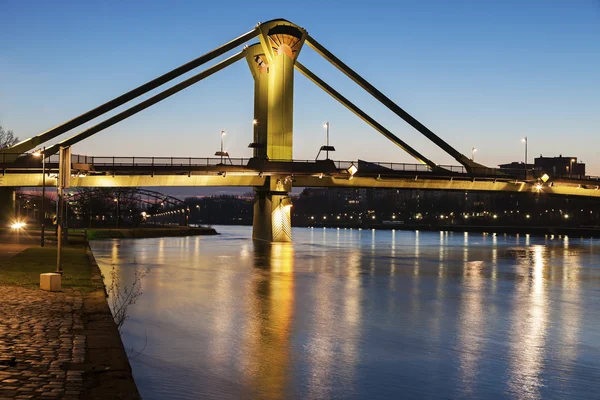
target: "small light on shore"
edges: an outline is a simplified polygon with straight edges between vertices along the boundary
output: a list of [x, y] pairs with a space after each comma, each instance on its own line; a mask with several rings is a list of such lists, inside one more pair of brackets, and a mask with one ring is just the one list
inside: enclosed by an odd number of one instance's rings
[[11, 228], [15, 230], [19, 230], [25, 228], [26, 226], [25, 222], [17, 221], [11, 224]]

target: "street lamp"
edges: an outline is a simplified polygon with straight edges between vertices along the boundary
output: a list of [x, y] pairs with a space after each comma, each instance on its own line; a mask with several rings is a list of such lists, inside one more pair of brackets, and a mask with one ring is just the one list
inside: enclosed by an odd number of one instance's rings
[[248, 147], [254, 149], [253, 154], [254, 157], [259, 157], [263, 158], [267, 156], [265, 152], [260, 150], [266, 148], [265, 144], [260, 142], [258, 129], [258, 125], [259, 123], [257, 119], [253, 119], [252, 121], [253, 129], [253, 139], [254, 141], [249, 144]]
[[571, 158], [570, 161], [569, 174], [570, 172], [569, 176], [572, 177], [573, 165], [573, 164], [576, 160], [573, 158]]
[[41, 216], [41, 247], [44, 247], [45, 237], [45, 146], [42, 151], [35, 151], [34, 156], [38, 157], [42, 156], [42, 193]]
[[226, 134], [226, 132], [225, 130], [221, 130], [220, 136], [221, 134], [220, 145], [220, 151], [216, 152], [215, 154], [216, 156], [220, 156], [221, 160], [220, 164], [223, 164], [223, 157], [225, 156], [229, 157], [229, 154], [223, 150], [223, 138]]
[[327, 122], [322, 126], [327, 129], [326, 130], [326, 145], [322, 146], [321, 146], [316, 158], [317, 159], [322, 151], [326, 151], [326, 159], [329, 160], [329, 151], [335, 151], [335, 148], [329, 144], [329, 132], [330, 124], [331, 123]]
[[523, 139], [522, 137], [522, 141], [525, 145], [525, 179], [527, 179], [527, 171], [528, 153], [527, 155], [528, 147], [528, 139], [526, 135]]
[[220, 141], [220, 145], [221, 159], [221, 163], [223, 163], [223, 138], [226, 134], [225, 130], [221, 130]]
[[119, 201], [115, 196], [114, 201], [116, 204], [116, 209], [117, 213], [116, 218], [116, 228], [119, 229]]
[[[329, 146], [329, 134], [330, 124], [331, 123], [327, 122], [324, 124], [324, 128], [326, 128], [326, 146]], [[328, 152], [329, 154], [329, 150], [326, 150], [326, 159], [329, 159]]]
[[477, 148], [473, 147], [472, 148], [472, 161], [474, 161], [474, 155], [477, 150]]

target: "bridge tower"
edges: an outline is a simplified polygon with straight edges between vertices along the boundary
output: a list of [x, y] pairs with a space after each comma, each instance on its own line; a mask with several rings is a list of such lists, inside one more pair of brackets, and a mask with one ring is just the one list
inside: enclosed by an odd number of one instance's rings
[[[260, 43], [246, 48], [246, 58], [255, 82], [254, 125], [254, 157], [260, 162], [265, 160], [274, 161], [292, 161], [293, 151], [293, 103], [294, 65], [307, 35], [305, 30], [285, 20], [274, 20], [258, 25]], [[291, 242], [291, 204], [289, 196], [292, 186], [291, 176], [272, 175], [267, 177], [264, 186], [255, 188], [253, 227], [253, 239], [274, 242]]]

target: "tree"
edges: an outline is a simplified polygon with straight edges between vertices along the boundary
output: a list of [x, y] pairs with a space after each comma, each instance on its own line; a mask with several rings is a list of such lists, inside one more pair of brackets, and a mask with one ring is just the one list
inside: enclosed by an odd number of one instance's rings
[[0, 126], [0, 149], [2, 149], [10, 147], [17, 143], [19, 141], [18, 137], [14, 136], [14, 132], [11, 130], [6, 130], [6, 132], [2, 126]]

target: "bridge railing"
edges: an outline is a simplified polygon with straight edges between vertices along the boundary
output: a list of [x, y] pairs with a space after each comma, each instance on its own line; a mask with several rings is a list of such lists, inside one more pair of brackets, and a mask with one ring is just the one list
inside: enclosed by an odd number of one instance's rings
[[238, 158], [218, 157], [214, 158], [208, 157], [116, 157], [111, 157], [72, 155], [74, 163], [88, 164], [92, 166], [103, 167], [198, 167], [223, 165], [243, 166], [247, 165], [249, 158]]
[[[140, 157], [92, 156], [72, 154], [72, 164], [86, 164], [91, 166], [108, 168], [129, 167], [174, 167], [178, 168], [195, 167], [212, 167], [222, 165], [228, 165], [240, 167], [246, 167], [251, 158], [207, 157]], [[448, 165], [440, 165], [439, 167], [453, 174], [462, 174], [472, 176], [495, 177], [507, 177], [521, 179], [540, 179], [544, 174], [542, 170], [520, 168], [516, 169], [480, 168], [471, 168], [469, 172], [464, 166]], [[430, 168], [425, 164], [405, 163], [352, 161], [348, 160], [331, 160], [337, 169], [346, 170], [353, 165], [357, 167], [375, 171], [379, 168], [395, 171], [418, 173], [427, 173], [431, 172]], [[16, 167], [30, 169], [42, 168], [42, 158], [31, 153], [1, 153], [0, 158], [0, 168], [7, 168]], [[570, 175], [563, 176], [553, 176], [553, 178], [561, 178], [585, 181], [600, 185], [600, 176]], [[58, 153], [46, 158], [46, 168], [59, 163]], [[306, 160], [292, 160], [296, 163], [315, 163], [314, 159]], [[274, 162], [283, 160], [269, 160]]]
[[[368, 162], [369, 165], [374, 165], [379, 167], [386, 168], [396, 171], [411, 172], [431, 172], [431, 170], [428, 166], [424, 164], [410, 163], [404, 163], [382, 162]], [[350, 165], [348, 165], [344, 168], [349, 168]]]
[[[42, 168], [42, 158], [39, 156], [33, 154], [35, 153], [0, 153], [0, 168], [9, 168], [13, 167], [28, 168]], [[55, 154], [46, 158], [46, 165], [55, 163], [58, 164], [59, 160], [59, 155]]]

